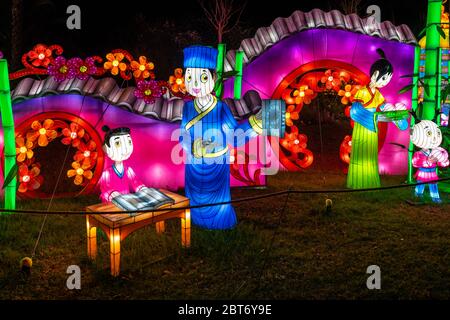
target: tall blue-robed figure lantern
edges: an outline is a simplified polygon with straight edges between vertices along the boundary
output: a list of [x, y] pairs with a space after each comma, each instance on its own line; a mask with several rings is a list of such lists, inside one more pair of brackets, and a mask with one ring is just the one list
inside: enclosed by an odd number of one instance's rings
[[[235, 120], [228, 106], [213, 94], [215, 82], [218, 51], [214, 48], [203, 46], [192, 46], [184, 49], [185, 82], [188, 93], [193, 96], [194, 100], [185, 103], [182, 117], [180, 141], [186, 154], [185, 177], [185, 192], [190, 201], [191, 206], [199, 206], [230, 201], [230, 171], [229, 166], [230, 148], [237, 147], [246, 143], [252, 138], [263, 133], [263, 125], [271, 121], [267, 114], [264, 122], [262, 109], [256, 114], [251, 116], [246, 120], [240, 123]], [[234, 227], [237, 222], [235, 211], [231, 203], [222, 205], [208, 206], [191, 209], [191, 219], [195, 225], [209, 229], [229, 229]]]

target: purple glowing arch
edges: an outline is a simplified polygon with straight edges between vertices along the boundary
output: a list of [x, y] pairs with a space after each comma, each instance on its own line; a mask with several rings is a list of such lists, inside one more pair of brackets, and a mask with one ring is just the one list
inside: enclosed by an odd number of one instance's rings
[[[410, 80], [400, 77], [403, 75], [412, 74], [414, 69], [414, 45], [384, 39], [348, 31], [333, 29], [311, 29], [298, 32], [278, 42], [263, 52], [252, 61], [247, 63], [243, 70], [243, 84], [242, 91], [255, 90], [259, 92], [262, 98], [268, 99], [272, 97], [278, 87], [290, 73], [304, 65], [317, 63], [317, 68], [326, 67], [320, 65], [319, 61], [328, 61], [333, 60], [341, 63], [350, 65], [367, 75], [373, 62], [379, 58], [376, 49], [382, 47], [395, 70], [391, 83], [381, 91], [387, 101], [393, 103], [402, 102], [411, 108], [411, 92], [399, 95], [398, 91], [403, 87], [409, 84]], [[399, 147], [395, 144], [409, 145], [409, 131], [400, 131], [392, 124], [388, 124], [385, 142], [379, 153], [379, 168], [381, 174], [396, 175], [406, 174], [408, 169], [408, 151]], [[233, 90], [233, 81], [227, 81], [224, 88], [225, 96], [232, 96]]]

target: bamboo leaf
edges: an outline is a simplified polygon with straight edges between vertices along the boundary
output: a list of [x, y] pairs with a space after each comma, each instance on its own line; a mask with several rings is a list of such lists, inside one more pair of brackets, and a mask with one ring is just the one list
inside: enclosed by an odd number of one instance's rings
[[419, 34], [418, 38], [420, 38], [425, 35], [426, 32], [428, 27], [427, 27], [423, 29]]
[[12, 181], [16, 176], [17, 178], [18, 172], [18, 166], [16, 162], [12, 168], [11, 168], [6, 177], [3, 184], [2, 189], [5, 189]]
[[416, 112], [416, 117], [417, 115], [418, 119], [422, 119], [424, 104], [423, 106], [423, 102], [420, 102], [418, 105]]
[[446, 39], [446, 37], [445, 33], [443, 29], [440, 25], [436, 25], [437, 30], [442, 38], [445, 39]]
[[401, 94], [405, 93], [413, 89], [414, 88], [414, 84], [410, 84], [406, 86], [401, 89], [400, 89], [398, 93]]
[[428, 83], [424, 83], [423, 88], [424, 86], [424, 90], [427, 96], [431, 95], [430, 94], [430, 87]]
[[231, 71], [223, 73], [223, 78], [226, 79], [224, 78], [229, 78], [237, 75], [239, 73], [236, 71]]
[[417, 77], [420, 75], [418, 74], [406, 74], [408, 75], [403, 75], [399, 77], [401, 78], [412, 78]]
[[441, 92], [441, 101], [444, 102], [445, 102], [447, 98], [450, 93], [450, 86], [448, 85], [446, 86], [445, 86], [443, 90]]

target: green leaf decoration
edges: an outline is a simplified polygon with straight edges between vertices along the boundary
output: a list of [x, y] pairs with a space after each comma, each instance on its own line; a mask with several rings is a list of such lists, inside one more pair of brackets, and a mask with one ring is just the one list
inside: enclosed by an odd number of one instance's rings
[[446, 37], [445, 33], [443, 29], [440, 25], [436, 25], [437, 30], [442, 38], [445, 39], [446, 39]]
[[3, 184], [2, 189], [3, 190], [11, 183], [14, 178], [18, 176], [18, 166], [16, 162], [14, 165], [8, 173], [5, 179]]
[[419, 34], [418, 38], [420, 38], [425, 35], [426, 32], [428, 27], [427, 27], [423, 29]]
[[406, 86], [401, 89], [400, 89], [398, 93], [401, 94], [405, 93], [413, 89], [414, 88], [414, 84], [410, 84]]
[[224, 73], [223, 74], [223, 78], [229, 78], [237, 75], [239, 73], [236, 71], [229, 71]]
[[448, 99], [447, 98], [450, 93], [450, 85], [446, 85], [442, 91], [441, 92], [441, 102], [445, 103], [444, 102]]
[[424, 86], [424, 90], [427, 96], [431, 95], [430, 94], [430, 87], [428, 83], [424, 83], [423, 88]]
[[399, 77], [401, 78], [412, 78], [417, 77], [420, 75], [418, 74], [406, 74], [408, 75], [403, 75]]

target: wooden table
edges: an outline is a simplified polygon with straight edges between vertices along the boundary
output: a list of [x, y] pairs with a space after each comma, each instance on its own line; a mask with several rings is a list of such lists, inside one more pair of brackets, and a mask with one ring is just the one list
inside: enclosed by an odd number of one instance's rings
[[[120, 272], [120, 243], [131, 233], [150, 224], [156, 223], [156, 232], [161, 233], [165, 232], [165, 220], [176, 218], [181, 218], [181, 243], [184, 248], [190, 247], [190, 209], [185, 210], [183, 209], [177, 210], [141, 213], [134, 216], [126, 214], [101, 214], [101, 212], [118, 212], [123, 211], [111, 203], [108, 204], [102, 203], [101, 204], [93, 205], [86, 208], [87, 213], [86, 217], [87, 229], [87, 245], [88, 257], [92, 260], [96, 259], [97, 251], [97, 227], [100, 227], [108, 236], [110, 243], [111, 276], [118, 276]], [[189, 206], [189, 199], [185, 197], [163, 189], [159, 190], [176, 201], [174, 204], [165, 206], [162, 208], [180, 208]]]

